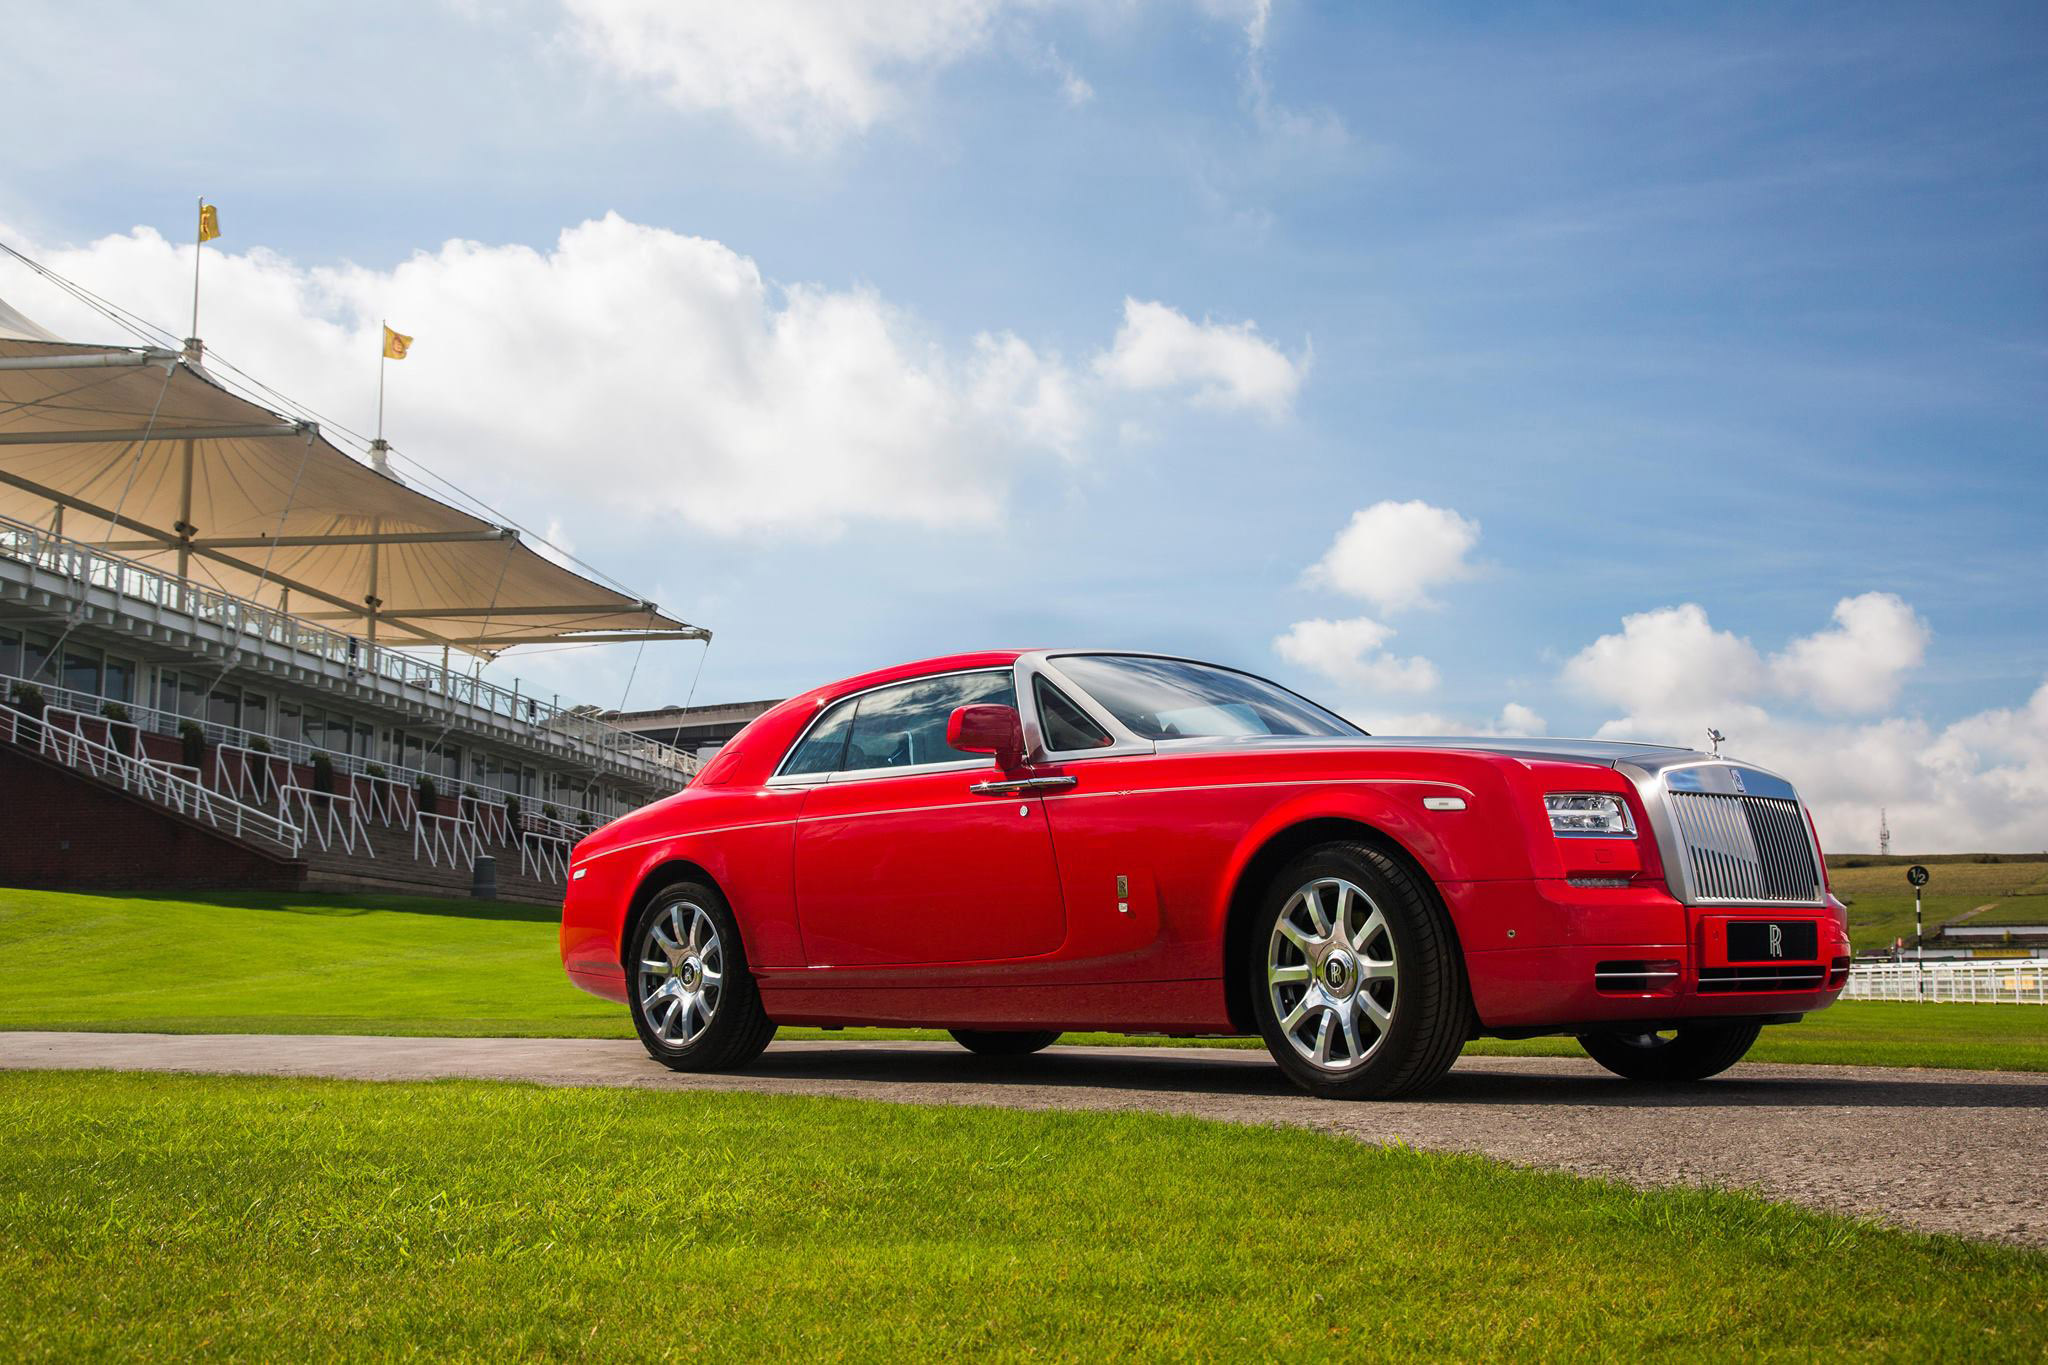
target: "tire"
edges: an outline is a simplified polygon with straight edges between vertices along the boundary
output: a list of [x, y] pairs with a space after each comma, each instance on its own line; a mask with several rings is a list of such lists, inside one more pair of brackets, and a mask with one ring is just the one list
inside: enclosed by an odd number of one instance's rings
[[1381, 1099], [1416, 1093], [1438, 1082], [1455, 1062], [1470, 1032], [1472, 1013], [1461, 949], [1433, 887], [1405, 864], [1368, 844], [1346, 841], [1314, 847], [1289, 863], [1273, 880], [1256, 915], [1248, 964], [1255, 1018], [1270, 1052], [1287, 1076], [1310, 1093], [1330, 1099]]
[[1037, 1052], [1051, 1045], [1062, 1036], [1061, 1031], [992, 1031], [952, 1029], [948, 1032], [964, 1048], [979, 1055], [995, 1057], [1016, 1057]]
[[1618, 1031], [1581, 1035], [1578, 1041], [1591, 1058], [1615, 1074], [1629, 1080], [1651, 1082], [1695, 1082], [1719, 1074], [1743, 1059], [1758, 1038], [1762, 1025], [1752, 1021], [1728, 1023], [1693, 1023], [1670, 1030], [1634, 1034]]
[[747, 963], [737, 924], [723, 896], [710, 885], [686, 880], [661, 888], [635, 919], [624, 960], [630, 1009], [637, 1033], [651, 1058], [674, 1070], [692, 1072], [732, 1069], [750, 1062], [766, 1048], [777, 1028], [766, 1014]]

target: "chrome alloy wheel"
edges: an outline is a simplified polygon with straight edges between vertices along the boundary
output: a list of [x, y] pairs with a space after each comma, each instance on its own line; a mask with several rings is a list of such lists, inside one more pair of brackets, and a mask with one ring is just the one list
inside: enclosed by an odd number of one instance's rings
[[710, 1025], [721, 997], [725, 963], [721, 941], [714, 923], [705, 909], [688, 901], [677, 901], [662, 908], [650, 919], [640, 946], [636, 986], [647, 1023], [661, 1043], [680, 1048], [696, 1041]]
[[1396, 997], [1398, 969], [1394, 945], [1385, 916], [1364, 889], [1343, 878], [1319, 878], [1299, 888], [1282, 906], [1269, 943], [1266, 976], [1273, 1014], [1294, 1051], [1318, 1067], [1339, 1072], [1352, 1069], [1372, 1057], [1387, 1037]]

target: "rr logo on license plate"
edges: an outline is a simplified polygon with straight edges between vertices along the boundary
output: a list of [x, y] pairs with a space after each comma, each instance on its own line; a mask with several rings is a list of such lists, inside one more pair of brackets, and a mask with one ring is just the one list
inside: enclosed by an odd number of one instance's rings
[[1727, 960], [1731, 962], [1812, 961], [1818, 954], [1817, 925], [1811, 921], [1737, 921], [1728, 925], [1726, 933]]

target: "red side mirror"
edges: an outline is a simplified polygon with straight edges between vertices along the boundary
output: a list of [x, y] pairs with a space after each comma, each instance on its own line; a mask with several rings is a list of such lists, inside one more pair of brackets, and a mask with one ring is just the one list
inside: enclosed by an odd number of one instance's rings
[[1020, 718], [1013, 707], [995, 704], [975, 704], [956, 708], [950, 715], [947, 728], [947, 743], [960, 752], [993, 754], [1002, 769], [1012, 770], [1022, 766], [1023, 742]]

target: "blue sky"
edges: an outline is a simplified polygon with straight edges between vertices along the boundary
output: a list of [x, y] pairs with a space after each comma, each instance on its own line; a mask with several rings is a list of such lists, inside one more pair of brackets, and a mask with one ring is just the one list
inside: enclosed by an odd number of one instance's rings
[[[308, 316], [354, 332], [409, 299], [421, 362], [473, 326], [449, 300], [467, 298], [519, 349], [560, 363], [505, 390], [482, 368], [394, 372], [394, 437], [403, 448], [716, 634], [696, 699], [776, 695], [897, 658], [993, 643], [1128, 643], [1233, 661], [1400, 728], [1515, 728], [1510, 702], [1556, 733], [1690, 733], [1706, 717], [1789, 764], [1879, 741], [1905, 765], [1889, 789], [1839, 773], [1838, 823], [1861, 830], [1874, 804], [1924, 803], [1922, 847], [1964, 824], [1984, 837], [2048, 841], [2042, 820], [1999, 810], [2048, 783], [2048, 746], [2028, 705], [2048, 677], [2048, 80], [2048, 14], [2039, 7], [1409, 7], [1214, 0], [903, 0], [883, 35], [795, 6], [765, 33], [719, 33], [717, 17], [666, 26], [633, 0], [473, 4], [330, 11], [15, 6], [15, 106], [41, 125], [0, 164], [0, 230], [145, 313], [157, 297], [148, 254], [93, 245], [141, 226], [184, 240], [197, 193], [220, 203], [230, 255], [264, 254], [219, 276], [215, 344], [245, 368], [368, 420], [370, 371], [343, 382], [231, 294], [290, 279]], [[692, 492], [729, 423], [695, 428], [691, 392], [661, 391], [628, 459], [610, 461], [621, 401], [579, 414], [575, 378], [617, 346], [661, 348], [668, 296], [652, 286], [631, 326], [523, 323], [516, 299], [405, 283], [404, 263], [453, 239], [549, 254], [566, 231], [608, 215], [653, 232], [707, 239], [760, 273], [772, 333], [803, 292], [865, 312], [946, 395], [899, 476], [894, 405], [813, 392], [814, 348], [771, 371], [695, 365], [806, 413], [788, 484], [849, 477], [846, 514], [726, 515], [774, 491], [772, 442], [715, 496]], [[1477, 537], [1405, 599], [1316, 566], [1356, 512], [1387, 501], [1454, 511]], [[981, 336], [1020, 340], [1029, 381], [1072, 400], [1052, 435], [1015, 436], [1026, 403], [978, 399]], [[488, 453], [504, 423], [461, 416], [533, 401], [606, 439], [593, 449]], [[498, 664], [610, 706], [633, 660], [625, 651]], [[638, 663], [632, 705], [681, 700], [698, 663], [696, 646], [658, 646]], [[1188, 346], [1147, 369], [1125, 300], [1172, 309]], [[1653, 687], [1644, 649], [1690, 678], [1694, 649], [1750, 680]], [[1299, 621], [1358, 622], [1351, 652], [1276, 646]], [[1902, 603], [1845, 645], [1835, 610], [1874, 593]], [[591, 478], [662, 489], [645, 515], [587, 493]], [[1375, 660], [1427, 660], [1434, 685], [1378, 689]], [[1688, 604], [1707, 618], [1663, 636], [1622, 623]], [[0, 291], [34, 317], [59, 310], [2, 277]], [[1923, 789], [1965, 769], [1973, 793], [1950, 800]], [[1231, 389], [1237, 362], [1265, 364], [1263, 389]], [[1865, 694], [1823, 668], [1885, 674]], [[407, 430], [428, 385], [436, 415]]]

